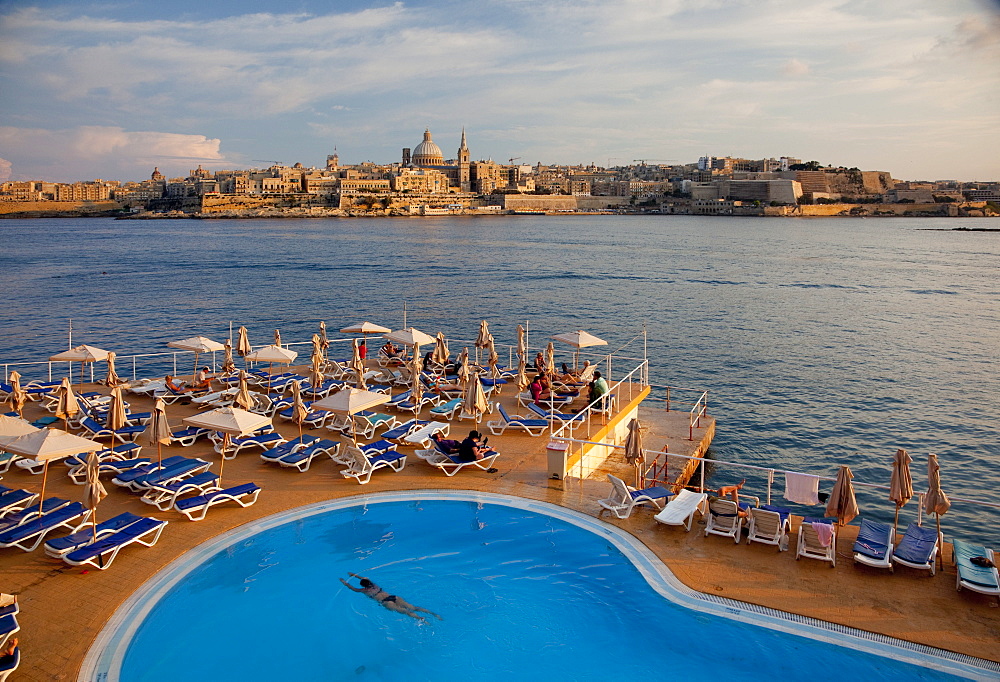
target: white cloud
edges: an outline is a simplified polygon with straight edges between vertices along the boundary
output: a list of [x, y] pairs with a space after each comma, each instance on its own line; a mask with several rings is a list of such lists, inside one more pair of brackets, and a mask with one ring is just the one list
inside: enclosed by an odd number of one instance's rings
[[781, 70], [784, 76], [792, 78], [799, 78], [808, 75], [810, 71], [809, 65], [797, 59], [792, 58], [784, 63]]
[[6, 181], [12, 179], [12, 168], [13, 164], [9, 161], [5, 159], [0, 158], [0, 182]]

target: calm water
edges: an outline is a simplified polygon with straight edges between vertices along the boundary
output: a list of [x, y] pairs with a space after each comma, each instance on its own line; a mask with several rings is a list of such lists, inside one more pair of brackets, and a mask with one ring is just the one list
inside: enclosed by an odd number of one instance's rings
[[[677, 607], [656, 593], [623, 554], [603, 538], [556, 518], [501, 506], [468, 502], [423, 501], [415, 503], [384, 503], [329, 512], [281, 525], [230, 546], [194, 569], [153, 608], [126, 652], [120, 678], [136, 682], [168, 680], [258, 680], [267, 679], [388, 681], [405, 680], [593, 680], [647, 678], [655, 660], [668, 665], [673, 680], [814, 680], [818, 669], [837, 670], [840, 679], [889, 680], [955, 679], [942, 673]], [[341, 586], [350, 571], [367, 576], [388, 591], [443, 616], [423, 626]], [[303, 599], [303, 586], [310, 586], [309, 598]]]
[[[1000, 485], [1000, 379], [996, 370], [1000, 343], [1000, 234], [933, 231], [921, 228], [1000, 226], [997, 221], [924, 219], [808, 220], [660, 217], [524, 217], [507, 218], [206, 221], [0, 220], [0, 264], [5, 304], [0, 312], [0, 361], [41, 360], [65, 348], [68, 319], [73, 318], [74, 340], [122, 352], [162, 352], [166, 341], [199, 334], [224, 340], [231, 321], [248, 326], [252, 343], [268, 343], [276, 326], [286, 341], [307, 341], [321, 318], [333, 329], [363, 319], [399, 328], [406, 300], [410, 325], [460, 338], [474, 339], [480, 318], [487, 317], [498, 343], [514, 343], [516, 323], [528, 321], [534, 346], [555, 333], [582, 328], [608, 340], [614, 350], [648, 329], [653, 382], [709, 389], [720, 428], [712, 451], [723, 459], [833, 475], [838, 463], [850, 463], [858, 481], [888, 484], [891, 457], [899, 446], [913, 454], [915, 486], [923, 487], [925, 453], [939, 454], [945, 490], [953, 496], [991, 499]], [[946, 533], [1000, 544], [997, 515], [956, 502], [943, 522]], [[891, 503], [859, 493], [863, 514], [891, 520]], [[738, 474], [720, 467], [714, 479], [725, 483]], [[915, 500], [902, 511], [903, 523], [915, 518]], [[641, 357], [641, 338], [623, 351]], [[751, 492], [763, 491], [759, 480], [750, 479]]]

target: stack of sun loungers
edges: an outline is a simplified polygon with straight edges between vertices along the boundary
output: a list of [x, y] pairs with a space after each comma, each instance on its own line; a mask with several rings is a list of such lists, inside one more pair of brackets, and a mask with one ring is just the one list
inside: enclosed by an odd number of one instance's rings
[[45, 544], [45, 551], [48, 556], [61, 559], [71, 566], [88, 565], [103, 570], [109, 567], [122, 549], [134, 543], [149, 547], [156, 543], [168, 521], [138, 516], [127, 512], [97, 524], [95, 537], [95, 528], [85, 528], [68, 536], [48, 540]]

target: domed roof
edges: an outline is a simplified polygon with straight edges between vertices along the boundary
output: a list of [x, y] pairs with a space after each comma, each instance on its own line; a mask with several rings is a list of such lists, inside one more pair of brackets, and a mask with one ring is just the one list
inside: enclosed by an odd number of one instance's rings
[[443, 163], [443, 155], [441, 149], [432, 141], [429, 129], [425, 129], [424, 139], [414, 150], [412, 156], [414, 163], [431, 163], [435, 162], [439, 164]]

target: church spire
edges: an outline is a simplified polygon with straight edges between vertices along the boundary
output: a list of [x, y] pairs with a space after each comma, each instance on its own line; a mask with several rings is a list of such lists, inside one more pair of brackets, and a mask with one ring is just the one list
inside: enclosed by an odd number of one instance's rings
[[463, 125], [460, 148], [459, 147], [460, 151], [468, 151], [465, 129]]

